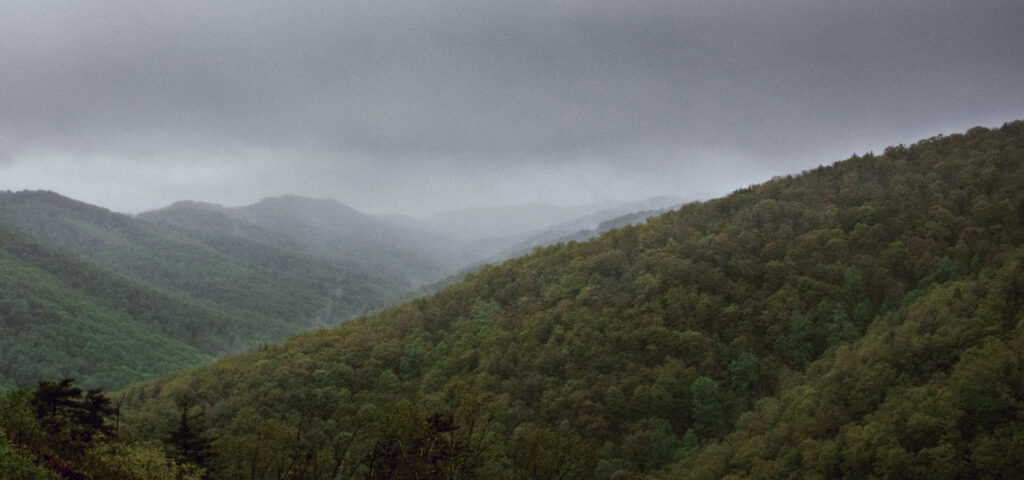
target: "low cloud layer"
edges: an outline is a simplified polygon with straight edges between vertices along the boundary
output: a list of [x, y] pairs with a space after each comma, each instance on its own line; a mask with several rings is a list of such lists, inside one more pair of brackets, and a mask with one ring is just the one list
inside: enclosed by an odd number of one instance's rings
[[1020, 79], [1024, 77], [1024, 17], [1017, 1], [804, 2], [574, 1], [479, 2], [462, 0], [309, 2], [22, 2], [0, 1], [0, 189], [48, 188], [121, 211], [141, 211], [185, 198], [236, 204], [283, 192], [329, 196], [365, 210], [423, 212], [463, 205], [543, 201], [576, 203], [664, 194], [687, 196], [711, 194], [840, 159], [851, 154], [976, 125], [994, 126], [1024, 116]]

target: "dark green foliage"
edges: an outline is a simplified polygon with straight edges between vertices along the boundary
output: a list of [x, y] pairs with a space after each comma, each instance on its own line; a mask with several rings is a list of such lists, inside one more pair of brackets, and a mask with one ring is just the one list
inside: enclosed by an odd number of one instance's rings
[[[233, 234], [209, 229], [166, 226], [122, 215], [46, 192], [0, 193], [0, 223], [20, 228], [48, 246], [69, 252], [119, 275], [118, 279], [101, 279], [107, 284], [96, 286], [92, 277], [35, 264], [90, 295], [125, 306], [133, 316], [156, 316], [156, 322], [205, 353], [216, 356], [255, 347], [261, 343], [280, 340], [296, 332], [333, 325], [381, 306], [385, 298], [402, 292], [396, 284], [327, 261], [317, 255], [297, 251], [269, 236], [250, 238], [241, 233]], [[176, 310], [189, 309], [191, 317], [175, 314], [168, 322], [153, 311], [151, 297], [138, 302], [122, 285], [108, 286], [126, 278], [171, 296], [188, 300]]]
[[[688, 205], [641, 226], [618, 229], [589, 242], [560, 244], [479, 272], [442, 292], [330, 330], [298, 336], [282, 345], [228, 358], [197, 370], [128, 389], [126, 430], [133, 438], [153, 440], [174, 427], [176, 396], [188, 391], [206, 412], [210, 433], [217, 433], [215, 475], [225, 478], [329, 478], [333, 471], [364, 477], [376, 458], [408, 457], [418, 473], [436, 464], [426, 452], [446, 452], [444, 445], [471, 445], [466, 476], [509, 477], [553, 463], [515, 438], [570, 445], [581, 465], [594, 466], [581, 477], [730, 478], [1008, 478], [1018, 471], [1024, 400], [1021, 372], [1024, 229], [1017, 211], [1024, 197], [1024, 123], [1016, 122], [997, 129], [932, 139], [743, 189], [721, 199]], [[459, 428], [446, 431], [428, 423], [431, 414], [448, 415]]]
[[198, 467], [182, 466], [150, 446], [118, 442], [118, 409], [113, 407], [111, 400], [99, 390], [82, 391], [70, 378], [57, 382], [48, 380], [40, 381], [37, 387], [30, 391], [24, 390], [11, 392], [0, 397], [0, 478], [7, 479], [141, 479], [164, 480], [199, 480], [203, 472]]
[[428, 415], [410, 404], [400, 404], [392, 407], [385, 417], [384, 433], [363, 461], [367, 467], [366, 479], [375, 480], [391, 479], [398, 480], [411, 480], [425, 478], [479, 478], [475, 471], [481, 466], [470, 463], [472, 456], [468, 445], [454, 442], [452, 433], [459, 427], [451, 416], [438, 413]]
[[[187, 303], [117, 278], [108, 272], [45, 247], [27, 237], [0, 226], [0, 317], [0, 374], [16, 386], [24, 388], [33, 385], [37, 379], [63, 375], [77, 377], [88, 387], [117, 387], [129, 382], [151, 378], [163, 372], [190, 368], [207, 362], [209, 358], [174, 336], [181, 323], [207, 320], [201, 309], [189, 307]], [[75, 276], [95, 290], [76, 288]]]
[[106, 420], [116, 412], [111, 406], [110, 399], [104, 395], [100, 389], [90, 389], [82, 396], [83, 392], [80, 388], [73, 386], [74, 379], [65, 378], [59, 382], [43, 379], [32, 392], [31, 401], [35, 416], [43, 430], [50, 435], [67, 435], [66, 442], [63, 447], [67, 449], [77, 449], [78, 454], [98, 436], [111, 436], [114, 432], [113, 427]]
[[651, 417], [642, 420], [631, 426], [628, 433], [623, 437], [621, 447], [625, 459], [629, 460], [638, 472], [648, 472], [664, 466], [672, 457], [679, 445], [679, 441], [670, 423], [666, 420], [655, 417]]
[[79, 428], [75, 435], [85, 441], [89, 441], [98, 434], [110, 436], [115, 434], [114, 426], [107, 424], [106, 419], [116, 413], [109, 398], [102, 394], [102, 389], [89, 389], [84, 398], [80, 401], [80, 405], [75, 414], [74, 422], [78, 424]]
[[528, 480], [544, 478], [570, 480], [591, 478], [596, 462], [595, 452], [579, 435], [565, 428], [552, 431], [531, 423], [523, 423], [516, 427], [512, 435], [508, 449], [511, 465], [509, 477], [518, 480]]
[[120, 215], [45, 192], [0, 193], [0, 382], [24, 388], [41, 378], [72, 375], [91, 387], [113, 388], [175, 370], [183, 370], [209, 361], [209, 357], [251, 348], [299, 332], [338, 323], [380, 305], [388, 297], [400, 291], [392, 283], [366, 276], [272, 242], [249, 239], [242, 236], [166, 227]]
[[739, 355], [737, 359], [730, 363], [728, 369], [731, 376], [731, 381], [732, 389], [744, 399], [760, 389], [758, 387], [760, 376], [760, 366], [758, 357], [748, 352], [744, 352]]
[[8, 479], [29, 480], [45, 480], [57, 478], [52, 472], [35, 464], [31, 459], [11, 448], [7, 443], [4, 437], [0, 434], [0, 478]]
[[[882, 318], [862, 339], [844, 346], [815, 364], [806, 381], [793, 385], [761, 404], [739, 422], [736, 430], [719, 444], [706, 447], [698, 458], [681, 466], [680, 471], [695, 479], [704, 471], [727, 471], [739, 478], [766, 476], [777, 478], [856, 478], [889, 476], [903, 478], [1011, 478], [1024, 464], [1020, 432], [1024, 429], [1024, 378], [1020, 377], [1024, 347], [1024, 333], [1019, 322], [1024, 300], [1018, 278], [1024, 273], [1024, 250], [1019, 250], [1002, 269], [981, 271], [975, 278], [948, 283], [929, 291], [907, 309]], [[1000, 444], [1000, 455], [991, 449]]]
[[41, 380], [33, 393], [31, 404], [35, 410], [36, 417], [40, 419], [61, 416], [68, 417], [70, 412], [78, 405], [82, 391], [79, 387], [72, 387], [73, 379], [66, 378], [58, 383], [48, 380]]
[[724, 424], [725, 416], [722, 408], [718, 384], [713, 380], [707, 377], [697, 377], [691, 386], [694, 429], [702, 438], [713, 437]]
[[204, 429], [198, 425], [201, 421], [201, 417], [197, 414], [190, 411], [193, 402], [187, 395], [178, 400], [178, 406], [180, 413], [179, 421], [175, 429], [167, 433], [164, 442], [170, 450], [174, 458], [183, 463], [189, 463], [204, 467], [209, 465], [213, 457], [211, 446], [213, 440], [208, 438], [202, 433]]
[[780, 336], [775, 345], [775, 351], [789, 360], [801, 366], [805, 365], [818, 356], [825, 346], [824, 335], [813, 321], [811, 316], [806, 314], [794, 314], [788, 326], [786, 333]]

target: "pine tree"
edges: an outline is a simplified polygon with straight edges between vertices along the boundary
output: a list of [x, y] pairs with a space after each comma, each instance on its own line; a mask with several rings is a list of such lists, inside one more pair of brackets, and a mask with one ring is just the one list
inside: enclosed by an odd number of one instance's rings
[[70, 378], [65, 378], [58, 383], [51, 380], [41, 380], [33, 394], [32, 402], [37, 418], [44, 419], [51, 417], [63, 416], [77, 405], [80, 396], [82, 392], [80, 388], [72, 386], [74, 379]]
[[165, 439], [165, 443], [171, 450], [172, 455], [179, 461], [190, 463], [206, 468], [213, 456], [211, 445], [213, 440], [202, 435], [201, 429], [197, 427], [199, 416], [190, 416], [190, 409], [193, 405], [190, 397], [186, 396], [179, 399], [178, 404], [180, 411], [180, 418], [177, 429], [170, 431]]

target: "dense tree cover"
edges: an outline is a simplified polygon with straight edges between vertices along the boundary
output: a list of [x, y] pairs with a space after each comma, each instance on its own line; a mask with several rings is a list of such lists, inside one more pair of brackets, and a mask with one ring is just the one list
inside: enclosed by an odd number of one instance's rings
[[[738, 191], [724, 199], [691, 204], [641, 226], [618, 229], [589, 242], [561, 244], [481, 271], [443, 292], [334, 329], [296, 337], [283, 345], [225, 359], [203, 369], [128, 390], [130, 435], [150, 439], [174, 426], [174, 398], [188, 391], [205, 410], [218, 459], [213, 469], [220, 478], [378, 478], [380, 457], [405, 459], [402, 464], [447, 469], [429, 455], [456, 458], [445, 449], [469, 443], [473, 458], [460, 466], [463, 476], [526, 478], [553, 465], [576, 465], [561, 478], [694, 477], [909, 477], [926, 473], [1000, 477], [1020, 466], [1020, 459], [994, 452], [1020, 451], [1021, 389], [1021, 250], [1024, 228], [1024, 123], [1015, 122], [993, 131], [980, 128], [842, 162]], [[558, 461], [531, 444], [560, 445]]]
[[238, 215], [248, 221], [281, 232], [288, 232], [308, 248], [330, 258], [360, 265], [365, 271], [414, 287], [443, 278], [459, 267], [468, 263], [466, 246], [454, 241], [453, 237], [435, 232], [431, 229], [405, 225], [401, 222], [386, 222], [379, 218], [364, 214], [334, 200], [286, 196], [264, 199], [256, 204], [238, 209]]
[[394, 284], [353, 272], [257, 235], [250, 241], [242, 234], [217, 236], [207, 233], [166, 227], [120, 215], [45, 192], [0, 193], [0, 389], [29, 386], [41, 377], [74, 376], [89, 386], [112, 388], [205, 363], [210, 357], [250, 349], [264, 343], [282, 340], [291, 334], [337, 323], [378, 306], [400, 291]]
[[0, 398], [0, 479], [113, 479], [200, 480], [206, 471], [193, 463], [181, 462], [167, 456], [160, 444], [123, 442], [119, 438], [119, 407], [99, 389], [84, 391], [74, 385], [74, 379], [64, 379], [58, 382], [48, 380], [40, 381], [35, 388], [6, 394]]
[[205, 353], [216, 355], [255, 347], [261, 343], [280, 340], [295, 332], [336, 325], [342, 321], [381, 306], [388, 297], [402, 292], [395, 284], [348, 269], [320, 258], [265, 241], [265, 237], [248, 239], [244, 235], [212, 237], [206, 232], [169, 227], [115, 213], [46, 192], [0, 193], [0, 223], [16, 226], [50, 246], [79, 256], [125, 277], [152, 287], [186, 296], [201, 307], [219, 312], [221, 318], [212, 323], [221, 331], [197, 334], [194, 338]]
[[311, 333], [192, 371], [126, 389], [121, 436], [129, 440], [156, 442], [181, 425], [180, 399], [188, 397], [211, 449], [210, 475], [215, 478], [701, 478], [957, 477], [1006, 478], [1020, 471], [1024, 390], [1021, 372], [1024, 288], [1024, 122], [1015, 122], [993, 131], [981, 128], [890, 149], [744, 189], [722, 199], [691, 204], [639, 226], [614, 230], [592, 241], [562, 244], [480, 271], [444, 291], [329, 330]]
[[43, 480], [55, 478], [54, 474], [48, 470], [34, 463], [32, 459], [22, 454], [8, 444], [5, 435], [0, 435], [0, 476], [7, 478], [25, 480]]
[[188, 344], [190, 335], [216, 333], [215, 325], [204, 325], [188, 332], [193, 323], [217, 318], [183, 302], [125, 281], [109, 273], [40, 245], [28, 237], [0, 227], [0, 348], [0, 386], [26, 388], [38, 379], [60, 375], [77, 376], [88, 387], [116, 387], [154, 377], [158, 374], [185, 369], [206, 363], [211, 359]]
[[[37, 239], [0, 223], [0, 238], [3, 252], [28, 267], [44, 272], [69, 288], [77, 290], [97, 301], [121, 308], [132, 317], [161, 329], [169, 335], [194, 345], [205, 352], [216, 353], [225, 349], [225, 339], [240, 334], [225, 329], [236, 320], [217, 310], [193, 301], [186, 296], [165, 291], [126, 278], [88, 261], [46, 245]], [[9, 271], [6, 275], [12, 282], [18, 279]]]
[[862, 339], [842, 346], [787, 381], [776, 397], [762, 399], [755, 409], [741, 416], [733, 432], [674, 466], [676, 478], [922, 478], [1013, 478], [1024, 468], [1024, 288], [1024, 247], [1013, 253], [1001, 269], [986, 268], [968, 278], [935, 284], [908, 306], [878, 318]]
[[258, 238], [262, 241], [310, 253], [376, 279], [384, 279], [408, 289], [441, 279], [469, 263], [473, 257], [471, 245], [420, 224], [364, 214], [335, 200], [284, 196], [264, 199], [255, 204], [242, 207], [228, 208], [192, 202], [180, 202], [167, 208], [143, 214], [139, 218], [166, 225], [172, 225], [203, 234], [204, 241], [220, 242], [225, 239], [237, 239], [241, 233], [246, 239]]
[[[398, 274], [394, 279], [345, 259], [332, 259], [327, 246], [321, 249], [311, 248], [302, 229], [289, 224], [275, 228], [259, 225], [237, 217], [237, 210], [192, 202], [178, 202], [170, 207], [142, 214], [137, 218], [159, 225], [169, 227], [225, 255], [240, 260], [272, 274], [284, 284], [303, 288], [327, 297], [337, 313], [333, 316], [345, 318], [380, 306], [381, 301], [406, 290], [409, 279]], [[300, 211], [280, 213], [286, 218], [289, 214], [307, 217]], [[274, 297], [266, 300], [271, 303], [281, 300]], [[302, 302], [304, 298], [294, 298], [293, 303]], [[314, 306], [325, 304], [321, 301], [313, 301]], [[346, 246], [352, 250], [358, 247]]]

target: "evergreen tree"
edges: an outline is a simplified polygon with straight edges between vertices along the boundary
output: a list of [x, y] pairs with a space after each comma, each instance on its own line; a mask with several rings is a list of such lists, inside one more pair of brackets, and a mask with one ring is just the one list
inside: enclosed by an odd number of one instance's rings
[[174, 430], [168, 433], [164, 440], [166, 445], [171, 449], [171, 453], [178, 461], [194, 464], [206, 468], [213, 456], [211, 447], [213, 440], [204, 436], [198, 426], [199, 416], [190, 416], [190, 410], [193, 406], [191, 398], [184, 396], [177, 401], [180, 412], [178, 427]]
[[32, 404], [35, 409], [36, 417], [42, 420], [51, 417], [64, 416], [78, 405], [78, 400], [82, 392], [81, 389], [73, 386], [74, 378], [65, 378], [58, 383], [51, 380], [40, 380], [32, 398]]
[[114, 414], [115, 410], [111, 405], [111, 400], [103, 394], [101, 389], [91, 389], [86, 392], [85, 397], [76, 403], [76, 407], [72, 413], [74, 422], [72, 433], [75, 438], [88, 442], [92, 440], [97, 433], [110, 436], [114, 433], [114, 428], [105, 422], [106, 418]]

